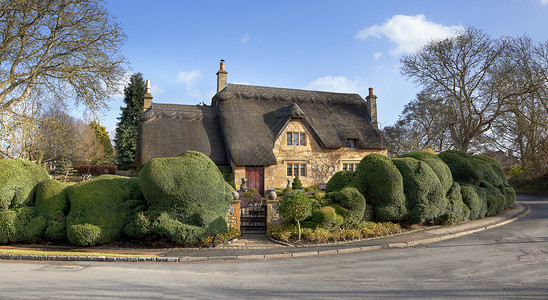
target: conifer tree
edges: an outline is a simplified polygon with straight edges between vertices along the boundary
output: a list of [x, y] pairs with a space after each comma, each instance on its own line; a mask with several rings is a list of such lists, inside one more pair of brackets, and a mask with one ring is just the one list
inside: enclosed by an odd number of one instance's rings
[[116, 159], [116, 163], [121, 170], [127, 170], [135, 167], [135, 160], [137, 141], [137, 133], [138, 121], [142, 113], [142, 109], [146, 90], [146, 85], [141, 73], [135, 73], [130, 77], [130, 81], [124, 90], [124, 99], [125, 107], [121, 107], [121, 114], [117, 125], [115, 139]]
[[106, 128], [95, 121], [89, 122], [89, 126], [95, 130], [95, 133], [96, 137], [104, 149], [104, 153], [101, 164], [102, 163], [107, 163], [111, 161], [112, 156], [113, 152], [113, 148], [107, 130], [106, 132]]

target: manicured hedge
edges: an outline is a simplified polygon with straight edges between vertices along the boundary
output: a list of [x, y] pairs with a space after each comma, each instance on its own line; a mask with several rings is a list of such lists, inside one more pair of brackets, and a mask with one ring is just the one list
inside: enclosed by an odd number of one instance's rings
[[0, 243], [32, 243], [40, 241], [43, 236], [46, 225], [46, 220], [43, 216], [39, 216], [35, 207], [24, 207], [14, 210], [6, 210], [0, 213]]
[[462, 222], [468, 220], [470, 217], [470, 210], [467, 206], [463, 201], [463, 199], [460, 185], [458, 183], [454, 182], [446, 196], [448, 201], [446, 212], [439, 218], [436, 223], [445, 224], [450, 224]]
[[330, 206], [326, 206], [312, 212], [311, 220], [314, 227], [318, 228], [322, 228], [330, 230], [338, 228], [343, 222], [343, 217], [337, 214], [335, 208]]
[[35, 188], [38, 183], [49, 178], [48, 173], [41, 167], [36, 164], [24, 159], [1, 159], [0, 164], [0, 212], [9, 208], [17, 208], [26, 205], [34, 205], [34, 200]]
[[231, 166], [217, 166], [223, 177], [226, 182], [234, 189], [236, 189], [234, 174], [233, 170]]
[[451, 173], [451, 169], [447, 165], [447, 164], [436, 155], [432, 153], [421, 151], [416, 152], [412, 152], [399, 156], [402, 157], [411, 157], [424, 162], [432, 169], [437, 176], [443, 188], [444, 193], [448, 193], [453, 184], [453, 178]]
[[344, 219], [346, 224], [358, 224], [363, 218], [366, 206], [366, 200], [357, 189], [350, 187], [346, 187], [337, 192], [333, 192], [331, 197], [333, 203], [341, 206], [344, 210], [339, 213]]
[[67, 237], [71, 244], [86, 246], [105, 243], [118, 239], [122, 236], [124, 226], [129, 222], [134, 213], [134, 210], [141, 208], [145, 203], [141, 194], [138, 178], [131, 178], [119, 176], [108, 175], [104, 175], [95, 178], [89, 181], [85, 181], [67, 188], [70, 205], [70, 211], [66, 220]]
[[371, 154], [362, 159], [355, 172], [351, 185], [359, 190], [366, 200], [372, 206], [376, 220], [391, 221], [396, 221], [403, 220], [407, 214], [407, 210], [405, 206], [405, 197], [403, 187], [403, 180], [402, 176], [390, 158], [380, 154]]
[[47, 221], [45, 232], [45, 238], [52, 241], [61, 242], [66, 240], [66, 217], [69, 212], [69, 201], [67, 188], [73, 184], [65, 183], [55, 180], [46, 180], [37, 185], [36, 192], [36, 208], [39, 214], [45, 217]]
[[494, 159], [486, 156], [478, 155], [472, 156], [460, 151], [446, 151], [439, 154], [440, 158], [445, 161], [452, 171], [453, 177], [461, 186], [468, 186], [462, 190], [463, 200], [470, 210], [470, 218], [480, 218], [484, 216], [492, 216], [497, 214], [506, 208], [512, 207], [515, 203], [515, 192], [513, 188], [508, 185], [508, 181], [500, 163]]
[[[205, 237], [206, 234], [218, 234], [226, 232], [228, 228], [227, 215], [233, 189], [226, 184], [221, 173], [215, 164], [204, 154], [194, 151], [188, 151], [177, 157], [169, 158], [158, 158], [150, 160], [141, 170], [139, 179], [142, 191], [150, 209], [156, 210], [161, 213], [161, 218], [158, 224], [166, 224], [154, 226], [154, 231], [159, 231], [163, 235], [169, 236], [177, 243], [189, 243], [196, 238]], [[190, 240], [183, 240], [186, 236]]]
[[400, 172], [403, 179], [403, 184], [407, 202], [407, 208], [409, 213], [408, 220], [410, 224], [420, 224], [427, 223], [434, 224], [439, 217], [446, 213], [447, 203], [444, 190], [436, 174], [426, 163], [410, 157], [398, 158], [392, 160], [395, 165]]
[[337, 191], [338, 191], [348, 186], [349, 186], [352, 181], [354, 174], [354, 172], [348, 171], [340, 171], [335, 173], [327, 183], [325, 189], [326, 193]]

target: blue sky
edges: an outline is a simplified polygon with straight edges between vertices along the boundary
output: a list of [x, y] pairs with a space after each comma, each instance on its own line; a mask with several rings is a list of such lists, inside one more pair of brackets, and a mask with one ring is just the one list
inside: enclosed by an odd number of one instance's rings
[[[109, 12], [115, 16], [129, 38], [122, 50], [131, 64], [131, 73], [140, 72], [151, 81], [153, 102], [188, 104], [209, 103], [216, 90], [216, 74], [220, 59], [225, 59], [229, 83], [240, 83], [278, 87], [359, 93], [365, 98], [368, 87], [373, 87], [378, 99], [379, 122], [383, 127], [395, 123], [404, 106], [421, 89], [400, 75], [400, 58], [433, 38], [445, 37], [468, 25], [482, 29], [493, 37], [527, 34], [537, 42], [548, 41], [548, 0], [448, 1], [346, 1], [174, 1], [109, 0], [106, 5]], [[100, 120], [111, 133], [111, 139], [123, 101], [121, 94], [109, 102], [111, 108]]]

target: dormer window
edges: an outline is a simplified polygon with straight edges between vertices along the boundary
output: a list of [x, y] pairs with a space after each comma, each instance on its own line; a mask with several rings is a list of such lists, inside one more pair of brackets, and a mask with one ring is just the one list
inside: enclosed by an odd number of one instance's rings
[[347, 139], [345, 143], [345, 147], [348, 148], [356, 148], [357, 143], [357, 139]]
[[288, 132], [287, 135], [287, 145], [290, 146], [306, 146], [306, 137], [305, 133], [293, 132]]

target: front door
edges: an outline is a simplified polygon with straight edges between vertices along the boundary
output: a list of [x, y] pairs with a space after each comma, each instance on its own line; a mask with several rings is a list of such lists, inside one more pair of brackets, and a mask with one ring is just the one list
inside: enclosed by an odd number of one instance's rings
[[247, 186], [248, 190], [252, 188], [255, 188], [260, 194], [264, 196], [264, 166], [246, 166], [245, 169], [245, 176], [248, 180], [247, 182]]

